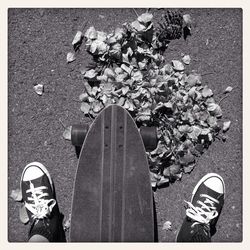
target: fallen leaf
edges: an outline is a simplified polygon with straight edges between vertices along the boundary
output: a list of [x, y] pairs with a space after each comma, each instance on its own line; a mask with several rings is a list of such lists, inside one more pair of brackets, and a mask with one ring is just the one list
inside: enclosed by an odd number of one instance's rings
[[180, 125], [178, 129], [179, 131], [180, 132], [186, 134], [186, 133], [190, 133], [194, 130], [193, 129], [191, 126], [187, 125], [181, 125], [181, 127]]
[[44, 86], [42, 84], [38, 84], [33, 87], [33, 88], [37, 94], [41, 96], [42, 95], [44, 90]]
[[180, 173], [181, 169], [180, 165], [174, 164], [169, 167], [171, 177], [172, 176], [173, 176], [179, 173]]
[[208, 105], [207, 109], [210, 113], [216, 117], [218, 117], [218, 118], [222, 116], [222, 111], [219, 105], [215, 103], [208, 103]]
[[161, 176], [160, 180], [157, 181], [157, 185], [158, 187], [162, 187], [168, 184], [169, 184], [169, 178], [164, 176]]
[[193, 140], [197, 140], [199, 135], [201, 134], [201, 129], [197, 126], [193, 125], [192, 128], [193, 129], [192, 132], [188, 133], [188, 137]]
[[167, 222], [164, 222], [162, 229], [162, 230], [171, 231], [172, 229], [172, 223], [169, 221], [165, 221]]
[[81, 31], [77, 31], [77, 32], [72, 42], [72, 44], [74, 48], [78, 45], [81, 44], [83, 37], [83, 33]]
[[231, 122], [232, 121], [227, 121], [223, 123], [223, 132], [225, 132], [230, 128]]
[[163, 172], [163, 176], [168, 177], [170, 176], [170, 170], [168, 166], [167, 168], [165, 168]]
[[115, 76], [115, 74], [113, 70], [109, 68], [107, 68], [105, 69], [103, 74], [110, 78], [114, 78]]
[[103, 54], [108, 51], [108, 47], [109, 48], [107, 44], [104, 42], [100, 40], [94, 40], [91, 44], [89, 50], [89, 52], [95, 55], [99, 54], [97, 55], [99, 55]]
[[81, 110], [84, 114], [88, 114], [90, 110], [90, 106], [87, 102], [83, 102], [81, 105], [80, 110], [81, 108]]
[[105, 32], [101, 31], [97, 31], [97, 40], [104, 42], [107, 40], [107, 34]]
[[141, 23], [146, 24], [152, 21], [153, 17], [154, 16], [150, 13], [144, 13], [138, 17], [137, 20]]
[[146, 27], [137, 20], [133, 22], [132, 21], [131, 26], [132, 28], [139, 32], [142, 32], [146, 30]]
[[99, 81], [107, 82], [108, 78], [108, 76], [106, 75], [100, 75], [102, 76], [98, 76], [95, 78]]
[[180, 161], [181, 164], [186, 166], [187, 165], [188, 165], [193, 162], [195, 161], [195, 156], [193, 154], [189, 153], [185, 154], [182, 158], [181, 156]]
[[89, 95], [85, 92], [83, 93], [79, 96], [79, 101], [82, 102], [87, 100]]
[[104, 106], [103, 105], [101, 102], [97, 101], [93, 102], [92, 106], [93, 112], [98, 113], [102, 110]]
[[185, 68], [182, 62], [181, 62], [177, 60], [172, 60], [173, 69], [176, 71], [183, 71]]
[[191, 163], [186, 166], [184, 166], [184, 173], [189, 173], [193, 170], [196, 165], [195, 163]]
[[225, 94], [228, 93], [229, 93], [234, 89], [230, 86], [228, 86], [224, 91], [223, 93]]
[[71, 138], [71, 134], [72, 126], [68, 126], [64, 131], [63, 133], [63, 137], [65, 140], [69, 140], [70, 142]]
[[184, 55], [186, 56], [183, 56], [182, 60], [184, 64], [189, 65], [191, 61], [191, 59], [189, 55]]
[[86, 71], [84, 75], [84, 77], [88, 79], [92, 79], [96, 77], [97, 76], [97, 72], [93, 69], [89, 69], [91, 70]]
[[206, 86], [205, 86], [202, 91], [202, 96], [206, 98], [209, 97], [213, 96], [213, 93], [211, 89]]
[[20, 221], [24, 224], [27, 224], [29, 221], [29, 219], [25, 205], [22, 205], [19, 209], [19, 217]]
[[140, 71], [136, 71], [132, 76], [132, 79], [137, 82], [138, 82], [142, 81], [143, 77], [142, 73]]
[[122, 69], [127, 73], [130, 75], [132, 71], [132, 67], [127, 66], [124, 64], [122, 64], [121, 66], [121, 70]]
[[23, 198], [22, 197], [22, 193], [19, 187], [18, 189], [12, 190], [10, 196], [14, 201], [21, 202]]
[[119, 42], [122, 38], [123, 40], [124, 35], [126, 35], [126, 33], [124, 29], [122, 28], [116, 28], [115, 31], [114, 37], [116, 41], [117, 42]]
[[200, 85], [201, 83], [201, 76], [198, 74], [189, 74], [186, 79], [186, 81], [191, 87], [196, 85]]
[[92, 40], [97, 38], [97, 32], [93, 26], [92, 26], [88, 29], [86, 30], [88, 31], [86, 31], [84, 36], [88, 39], [91, 39]]
[[67, 61], [68, 63], [72, 62], [76, 60], [76, 57], [74, 53], [70, 52], [67, 54]]
[[191, 16], [188, 14], [184, 14], [183, 16], [183, 20], [184, 26], [189, 27], [187, 28], [191, 29], [192, 19], [191, 21]]
[[124, 95], [126, 95], [127, 94], [129, 90], [129, 86], [125, 86], [121, 88], [123, 96]]
[[123, 73], [125, 74], [121, 74], [117, 75], [115, 79], [116, 81], [116, 82], [120, 83], [118, 82], [123, 82], [124, 80], [128, 75], [127, 73]]
[[64, 221], [63, 226], [63, 228], [65, 232], [69, 230], [71, 225], [71, 214], [70, 214], [68, 219]]

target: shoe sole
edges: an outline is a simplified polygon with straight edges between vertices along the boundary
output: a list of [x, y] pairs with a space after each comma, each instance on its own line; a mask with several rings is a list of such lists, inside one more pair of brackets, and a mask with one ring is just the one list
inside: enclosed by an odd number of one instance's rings
[[24, 172], [25, 174], [26, 169], [32, 166], [34, 166], [38, 167], [45, 173], [48, 178], [53, 192], [54, 192], [54, 188], [52, 179], [48, 171], [45, 166], [41, 163], [37, 162], [31, 162], [33, 163], [28, 163], [30, 164], [26, 165], [22, 173], [21, 178], [20, 185], [20, 189], [22, 190], [21, 186], [23, 178]]
[[192, 192], [191, 203], [193, 200], [193, 198], [198, 189], [200, 185], [206, 181], [208, 179], [212, 177], [216, 177], [220, 179], [222, 181], [223, 185], [224, 193], [223, 193], [225, 197], [225, 184], [223, 178], [219, 175], [215, 173], [209, 173], [207, 174], [201, 178], [194, 188]]

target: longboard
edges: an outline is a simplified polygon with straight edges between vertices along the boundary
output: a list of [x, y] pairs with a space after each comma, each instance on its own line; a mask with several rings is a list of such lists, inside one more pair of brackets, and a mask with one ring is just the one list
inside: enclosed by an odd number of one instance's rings
[[70, 238], [70, 242], [154, 242], [154, 234], [153, 196], [150, 181], [148, 162], [143, 142], [136, 125], [129, 113], [121, 107], [116, 105], [110, 105], [103, 110], [96, 118], [90, 127], [82, 146], [75, 178], [71, 215]]

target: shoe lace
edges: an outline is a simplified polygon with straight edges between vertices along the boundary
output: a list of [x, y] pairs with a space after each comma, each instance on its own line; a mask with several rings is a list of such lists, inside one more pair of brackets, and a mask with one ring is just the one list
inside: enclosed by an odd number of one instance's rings
[[25, 206], [32, 214], [32, 218], [35, 219], [42, 219], [48, 217], [52, 211], [52, 210], [56, 203], [55, 199], [43, 199], [48, 196], [48, 193], [44, 191], [48, 188], [44, 186], [36, 187], [34, 187], [34, 185], [30, 180], [30, 189], [27, 190], [26, 193], [31, 193], [31, 196], [28, 196], [26, 203], [25, 201]]
[[218, 216], [218, 212], [215, 206], [216, 202], [218, 205], [219, 201], [218, 200], [206, 194], [202, 194], [199, 196], [206, 198], [204, 202], [203, 202], [199, 200], [196, 202], [201, 206], [196, 206], [196, 207], [190, 202], [184, 201], [188, 204], [188, 208], [186, 210], [186, 215], [190, 218], [195, 221], [192, 225], [193, 226], [198, 223], [202, 224], [209, 225], [210, 221], [216, 217]]

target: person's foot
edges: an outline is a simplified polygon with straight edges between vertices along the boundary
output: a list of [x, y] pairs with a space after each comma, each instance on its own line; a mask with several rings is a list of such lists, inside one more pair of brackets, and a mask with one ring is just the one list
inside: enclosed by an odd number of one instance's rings
[[191, 202], [186, 202], [188, 206], [186, 210], [186, 216], [176, 238], [176, 242], [207, 242], [211, 241], [211, 237], [216, 231], [216, 224], [221, 212], [224, 203], [225, 185], [222, 177], [217, 174], [209, 173], [202, 178], [195, 187], [192, 194]]
[[51, 178], [47, 170], [44, 165], [38, 162], [32, 162], [25, 167], [23, 171], [20, 184], [24, 203], [31, 224], [31, 228], [29, 234], [29, 239], [35, 235], [41, 235], [48, 239], [48, 241], [56, 242], [57, 241], [64, 241], [64, 234], [62, 226], [62, 215], [59, 211], [56, 199], [55, 194], [53, 183]]

